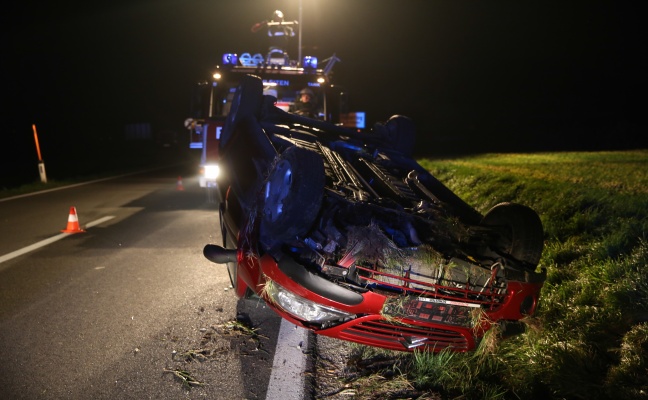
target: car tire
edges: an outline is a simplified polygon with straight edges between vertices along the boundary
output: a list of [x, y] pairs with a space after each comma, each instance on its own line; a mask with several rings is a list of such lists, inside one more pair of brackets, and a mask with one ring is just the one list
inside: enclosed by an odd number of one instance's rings
[[[221, 233], [222, 241], [222, 245], [224, 248], [228, 248], [228, 234], [224, 224], [225, 203], [221, 203], [219, 207], [219, 222]], [[228, 273], [232, 287], [236, 290], [237, 284], [237, 263], [226, 263], [227, 267]]]
[[515, 259], [526, 264], [530, 270], [534, 270], [540, 260], [544, 244], [544, 233], [542, 223], [537, 213], [532, 209], [526, 206], [519, 204], [507, 202], [495, 205], [487, 212], [481, 222], [481, 225], [495, 228], [500, 233], [498, 240], [495, 244], [496, 249], [509, 255]]
[[407, 156], [411, 156], [414, 149], [416, 133], [415, 130], [415, 126], [412, 120], [408, 117], [401, 115], [394, 115], [384, 123], [387, 130], [389, 147]]
[[[228, 262], [226, 265], [231, 285], [238, 298], [249, 298], [253, 296], [253, 292], [241, 278], [238, 274], [238, 262]], [[219, 216], [222, 241], [222, 247], [226, 249], [233, 247], [228, 240], [228, 234], [224, 224], [224, 218], [226, 203], [221, 203], [219, 207]]]
[[238, 122], [244, 117], [250, 115], [257, 117], [260, 112], [263, 100], [263, 86], [261, 78], [253, 75], [245, 75], [242, 78], [235, 92], [229, 112], [226, 118], [225, 123], [220, 138], [220, 148], [224, 147], [232, 136]]
[[307, 233], [315, 220], [320, 209], [324, 192], [325, 176], [322, 157], [315, 152], [299, 147], [290, 147], [281, 154], [276, 161], [264, 184], [262, 192], [260, 229], [261, 241], [270, 247], [280, 243], [288, 242]]

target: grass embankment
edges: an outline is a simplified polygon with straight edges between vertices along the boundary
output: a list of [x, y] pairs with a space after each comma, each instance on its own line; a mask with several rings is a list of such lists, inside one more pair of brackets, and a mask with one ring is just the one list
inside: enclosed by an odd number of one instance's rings
[[392, 364], [350, 384], [358, 389], [358, 398], [434, 398], [433, 393], [442, 393], [444, 398], [531, 399], [648, 399], [648, 155], [648, 151], [625, 151], [621, 152], [520, 154], [495, 154], [453, 159], [420, 160], [421, 164], [470, 204], [483, 213], [499, 202], [510, 201], [529, 205], [540, 214], [545, 230], [545, 247], [540, 265], [549, 271], [536, 316], [528, 320], [527, 330], [523, 335], [499, 341], [494, 330], [474, 353], [411, 354], [382, 352], [361, 346], [355, 349], [355, 359], [372, 359], [393, 359]]

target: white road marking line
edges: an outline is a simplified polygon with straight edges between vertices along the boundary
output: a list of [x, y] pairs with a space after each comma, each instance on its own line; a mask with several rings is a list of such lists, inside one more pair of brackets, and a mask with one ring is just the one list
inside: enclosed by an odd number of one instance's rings
[[[21, 198], [42, 194], [65, 189], [96, 183], [104, 181], [116, 179], [124, 177], [148, 172], [163, 169], [169, 166], [164, 166], [162, 167], [157, 167], [139, 171], [103, 178], [101, 178], [89, 181], [63, 186], [47, 189], [35, 192], [27, 193], [10, 197], [0, 199], [0, 202], [8, 201]], [[177, 163], [171, 165], [179, 165], [184, 163]]]
[[[0, 264], [4, 262], [37, 249], [53, 243], [70, 235], [69, 233], [62, 233], [23, 248], [7, 254], [0, 256]], [[106, 216], [94, 221], [90, 222], [85, 225], [86, 228], [92, 227], [107, 221], [116, 217], [112, 216]]]
[[106, 216], [104, 217], [103, 217], [94, 221], [90, 222], [85, 225], [86, 228], [89, 228], [95, 226], [112, 219], [116, 217], [114, 216]]
[[282, 318], [274, 356], [272, 370], [266, 396], [266, 400], [301, 400], [304, 398], [305, 385], [305, 372], [307, 361], [307, 355], [304, 353], [308, 347], [308, 330], [297, 326]]

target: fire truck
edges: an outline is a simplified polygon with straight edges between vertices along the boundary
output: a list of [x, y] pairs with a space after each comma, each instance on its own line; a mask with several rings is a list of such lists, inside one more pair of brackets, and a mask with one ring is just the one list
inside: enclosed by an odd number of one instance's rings
[[266, 55], [246, 53], [239, 54], [227, 53], [222, 55], [222, 64], [215, 67], [211, 80], [197, 84], [193, 96], [191, 108], [192, 116], [184, 121], [190, 135], [190, 148], [201, 152], [199, 180], [200, 186], [208, 189], [208, 196], [217, 185], [219, 170], [219, 139], [236, 90], [242, 77], [252, 75], [262, 78], [263, 92], [276, 98], [276, 106], [288, 112], [298, 112], [300, 92], [307, 91], [312, 95], [315, 105], [315, 112], [310, 117], [361, 130], [365, 128], [365, 112], [348, 112], [348, 98], [344, 88], [333, 83], [332, 74], [333, 67], [340, 59], [334, 55], [320, 62], [316, 56], [306, 56], [300, 61], [289, 59], [282, 50], [272, 50]]

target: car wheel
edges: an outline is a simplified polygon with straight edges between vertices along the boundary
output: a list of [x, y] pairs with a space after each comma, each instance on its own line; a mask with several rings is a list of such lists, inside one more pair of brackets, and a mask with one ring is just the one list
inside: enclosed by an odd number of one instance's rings
[[[225, 204], [221, 203], [219, 207], [219, 222], [221, 233], [222, 241], [222, 245], [224, 248], [228, 248], [227, 231], [225, 227], [224, 222]], [[228, 273], [232, 287], [236, 290], [237, 284], [237, 263], [226, 263], [227, 267]]]
[[[251, 290], [238, 274], [238, 262], [230, 262], [226, 263], [231, 285], [236, 294], [239, 298], [248, 298], [252, 297], [253, 293]], [[227, 249], [232, 247], [228, 237], [227, 230], [224, 224], [225, 203], [221, 203], [219, 210], [219, 214], [220, 226], [222, 238], [223, 248]]]
[[406, 116], [398, 115], [394, 115], [384, 124], [387, 129], [389, 145], [391, 148], [402, 153], [407, 156], [411, 156], [414, 150], [415, 138], [416, 135], [415, 130], [415, 126], [412, 120]]
[[535, 269], [541, 257], [544, 243], [544, 234], [541, 220], [536, 212], [532, 209], [526, 206], [520, 204], [505, 202], [496, 205], [488, 211], [482, 220], [481, 225], [495, 228], [500, 234], [495, 246], [497, 250], [503, 252], [524, 263], [528, 264], [531, 269]]
[[324, 168], [322, 159], [317, 153], [300, 147], [290, 147], [282, 153], [276, 161], [264, 185], [262, 195], [262, 208], [260, 226], [261, 241], [270, 246], [292, 240], [307, 233], [315, 219], [321, 206], [324, 188]]
[[250, 115], [257, 116], [260, 111], [263, 99], [263, 86], [261, 78], [251, 75], [245, 75], [242, 78], [235, 92], [220, 138], [220, 147], [223, 148], [230, 139], [237, 124], [245, 116]]

